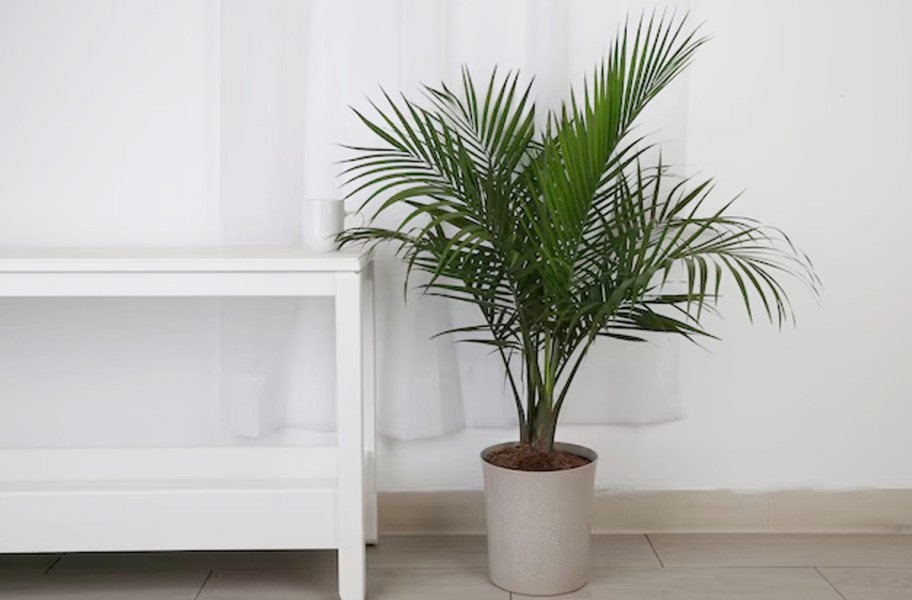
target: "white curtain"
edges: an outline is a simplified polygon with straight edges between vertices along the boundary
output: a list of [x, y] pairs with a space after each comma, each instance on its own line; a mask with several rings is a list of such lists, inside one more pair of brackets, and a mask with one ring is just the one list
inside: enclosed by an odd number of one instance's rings
[[[296, 240], [288, 224], [297, 222], [300, 199], [340, 197], [337, 161], [347, 156], [339, 144], [371, 140], [348, 107], [370, 112], [366, 97], [379, 100], [381, 87], [392, 93], [414, 93], [419, 83], [455, 82], [463, 64], [483, 79], [495, 65], [535, 76], [537, 101], [552, 106], [600, 59], [625, 18], [655, 9], [651, 2], [605, 2], [594, 0], [392, 0], [353, 2], [318, 0], [310, 2], [225, 0], [223, 7], [222, 229], [227, 243], [283, 243]], [[384, 434], [403, 439], [437, 436], [466, 427], [511, 427], [517, 420], [499, 361], [483, 347], [455, 343], [449, 338], [430, 339], [436, 332], [477, 319], [473, 308], [413, 294], [403, 300], [404, 269], [385, 251], [378, 256], [379, 378], [380, 427]], [[600, 343], [593, 351], [565, 408], [565, 423], [646, 423], [679, 418], [678, 341], [658, 338], [648, 344]], [[253, 356], [247, 370], [257, 370], [261, 382], [246, 393], [275, 394], [275, 387], [264, 383], [271, 377], [300, 382], [284, 397], [285, 425], [330, 430], [334, 427], [331, 386], [332, 353], [305, 350], [330, 345], [329, 331], [318, 331], [329, 319], [329, 307], [306, 301], [272, 335], [257, 326], [223, 344], [223, 354], [243, 353], [255, 336], [259, 346], [283, 347], [281, 331], [289, 342], [269, 362]], [[666, 159], [682, 163], [687, 90], [682, 80], [644, 118], [644, 131], [660, 130]], [[230, 360], [224, 363], [223, 394], [251, 382], [243, 367]], [[241, 322], [259, 322], [264, 311], [248, 307], [248, 314], [226, 314], [225, 332], [244, 329]], [[264, 153], [257, 143], [237, 145], [233, 135], [245, 132], [255, 138], [274, 133]], [[658, 9], [685, 12], [689, 2], [683, 0]], [[280, 26], [261, 30], [258, 24], [271, 19]], [[255, 202], [250, 190], [269, 192]], [[308, 341], [293, 347], [303, 331]], [[260, 98], [237, 110], [253, 94]], [[233, 178], [243, 179], [249, 185], [234, 185]]]
[[[7, 218], [0, 222], [0, 245], [273, 245], [299, 243], [302, 199], [340, 197], [336, 162], [346, 155], [339, 145], [370, 140], [348, 106], [370, 112], [367, 98], [379, 99], [381, 91], [413, 93], [420, 82], [456, 81], [462, 64], [484, 79], [494, 65], [536, 77], [537, 101], [552, 105], [598, 61], [627, 16], [653, 10], [653, 2], [586, 0], [112, 0], [5, 0], [0, 6], [0, 73], [9, 85], [0, 101], [0, 204]], [[227, 300], [131, 304], [135, 322], [148, 324], [144, 334], [128, 341], [112, 336], [80, 339], [81, 356], [104, 362], [105, 387], [93, 369], [69, 369], [69, 379], [31, 377], [29, 373], [69, 362], [67, 331], [51, 327], [51, 308], [39, 303], [0, 312], [0, 355], [24, 358], [0, 362], [0, 389], [21, 400], [14, 417], [0, 419], [0, 444], [29, 444], [25, 431], [41, 431], [48, 438], [78, 444], [84, 438], [68, 424], [94, 406], [129, 406], [129, 418], [99, 420], [90, 443], [128, 439], [137, 444], [258, 443], [304, 439], [295, 433], [334, 430], [332, 307], [330, 301]], [[404, 439], [441, 435], [465, 427], [496, 427], [513, 425], [515, 418], [499, 364], [485, 349], [430, 337], [438, 331], [475, 319], [471, 308], [413, 295], [403, 302], [403, 268], [385, 251], [378, 255], [379, 404], [382, 433]], [[595, 348], [565, 409], [565, 421], [588, 423], [646, 423], [679, 417], [677, 342], [666, 340], [638, 346], [605, 343]], [[661, 130], [665, 157], [682, 164], [687, 88], [681, 80], [644, 117], [643, 132]], [[90, 331], [110, 330], [112, 309], [86, 302], [79, 317]], [[28, 337], [45, 340], [44, 351], [29, 359], [21, 352]], [[681, 0], [667, 5], [682, 14], [690, 2]], [[154, 372], [155, 384], [133, 385]], [[121, 428], [108, 434], [99, 431], [102, 424]]]

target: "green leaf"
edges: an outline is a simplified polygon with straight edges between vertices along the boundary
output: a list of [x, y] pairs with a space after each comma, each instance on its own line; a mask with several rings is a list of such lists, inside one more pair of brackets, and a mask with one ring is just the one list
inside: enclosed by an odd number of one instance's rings
[[502, 360], [525, 440], [536, 442], [536, 425], [553, 426], [579, 368], [594, 343], [605, 338], [638, 343], [655, 334], [678, 335], [695, 342], [712, 336], [702, 324], [728, 285], [733, 286], [751, 321], [758, 301], [771, 321], [779, 324], [795, 318], [781, 276], [792, 276], [817, 295], [820, 283], [808, 258], [781, 231], [731, 213], [735, 198], [713, 210], [714, 181], [678, 177], [663, 159], [651, 160], [653, 144], [636, 132], [638, 115], [688, 66], [705, 39], [670, 12], [654, 12], [629, 22], [607, 46], [609, 50], [577, 90], [570, 90], [563, 105], [545, 114], [544, 127], [536, 127], [533, 84], [516, 72], [493, 71], [480, 89], [466, 67], [455, 85], [422, 86], [419, 98], [383, 94], [383, 102], [372, 105], [376, 115], [355, 114], [374, 139], [372, 143], [346, 146], [352, 155], [340, 164], [347, 197], [359, 196], [369, 226], [350, 229], [337, 236], [342, 245], [392, 243], [406, 265], [406, 290], [417, 272], [424, 274], [415, 287], [423, 293], [476, 306], [479, 323], [442, 332], [487, 347]]

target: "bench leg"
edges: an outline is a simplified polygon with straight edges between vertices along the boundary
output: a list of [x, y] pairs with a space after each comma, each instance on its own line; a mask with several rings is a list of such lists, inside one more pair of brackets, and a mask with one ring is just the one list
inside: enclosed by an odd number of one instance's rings
[[364, 600], [366, 591], [366, 575], [364, 489], [364, 423], [362, 389], [362, 304], [361, 273], [345, 273], [336, 275], [335, 317], [336, 340], [338, 481], [338, 559], [339, 595], [342, 600]]

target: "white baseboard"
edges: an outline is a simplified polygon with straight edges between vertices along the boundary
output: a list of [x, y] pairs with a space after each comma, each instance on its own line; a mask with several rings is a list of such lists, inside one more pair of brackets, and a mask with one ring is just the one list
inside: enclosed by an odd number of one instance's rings
[[[748, 493], [729, 491], [669, 491], [622, 493], [598, 492], [595, 499], [592, 531], [599, 533], [713, 532], [840, 533], [912, 533], [912, 489], [896, 490], [824, 491], [803, 490]], [[381, 533], [390, 535], [419, 534], [484, 534], [485, 524], [483, 492], [478, 491], [437, 491], [433, 492], [380, 492], [379, 503]]]

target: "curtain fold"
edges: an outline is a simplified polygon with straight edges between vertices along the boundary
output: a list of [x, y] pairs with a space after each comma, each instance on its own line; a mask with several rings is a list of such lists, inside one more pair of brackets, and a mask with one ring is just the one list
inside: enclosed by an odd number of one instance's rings
[[[341, 145], [372, 141], [348, 107], [370, 112], [366, 97], [381, 100], [381, 87], [393, 94], [418, 92], [420, 84], [455, 80], [464, 65], [484, 79], [492, 67], [534, 75], [537, 102], [555, 107], [605, 52], [609, 40], [628, 16], [653, 8], [644, 2], [606, 3], [593, 1], [513, 0], [385, 0], [370, 2], [315, 0], [308, 2], [223, 0], [223, 81], [246, 82], [242, 87], [223, 86], [223, 121], [223, 163], [235, 167], [223, 175], [222, 243], [296, 241], [291, 223], [299, 223], [301, 199], [340, 197], [337, 161], [347, 156]], [[476, 321], [476, 308], [403, 291], [404, 268], [386, 249], [377, 255], [378, 367], [379, 422], [382, 433], [402, 440], [442, 435], [467, 427], [508, 427], [516, 424], [514, 406], [499, 358], [486, 348], [431, 336], [442, 330]], [[266, 305], [223, 314], [226, 334], [247, 320], [248, 337], [223, 340], [223, 399], [238, 405], [237, 395], [280, 391], [285, 415], [274, 426], [329, 430], [334, 427], [331, 338], [331, 306], [301, 301], [272, 334], [251, 324], [264, 324]], [[679, 418], [678, 341], [659, 340], [635, 347], [612, 341], [595, 346], [567, 404], [563, 421], [586, 423], [645, 423]], [[663, 110], [653, 111], [646, 126], [678, 133], [683, 127], [684, 86], [677, 86]], [[238, 366], [244, 345], [254, 344], [272, 356], [270, 364]], [[235, 145], [244, 135], [261, 146], [269, 135], [267, 158], [251, 155], [251, 148]], [[245, 370], [254, 370], [263, 381], [254, 386]], [[262, 200], [250, 196], [250, 187], [268, 192]], [[272, 30], [261, 22], [272, 18]], [[672, 4], [686, 9], [687, 1]]]
[[[7, 245], [280, 245], [300, 243], [302, 200], [341, 197], [338, 161], [347, 155], [341, 145], [374, 141], [348, 107], [370, 112], [369, 98], [379, 101], [382, 89], [414, 95], [422, 82], [458, 81], [463, 65], [483, 80], [494, 66], [536, 77], [536, 101], [553, 107], [601, 56], [628, 13], [635, 17], [653, 5], [638, 1], [544, 0], [139, 0], [133, 3], [85, 0], [77, 11], [65, 0], [48, 0], [39, 8], [24, 0], [10, 0], [0, 8], [0, 47], [6, 49], [0, 70], [14, 84], [0, 102], [6, 170], [0, 181], [10, 217], [0, 230]], [[199, 409], [181, 429], [179, 444], [259, 443], [307, 438], [299, 432], [333, 432], [335, 425], [333, 312], [331, 300], [234, 300], [198, 302], [193, 343], [178, 348], [137, 344], [111, 358], [111, 372], [132, 372], [139, 364], [198, 365], [160, 373], [159, 380], [175, 380], [169, 403]], [[377, 257], [379, 420], [383, 434], [405, 439], [443, 435], [465, 427], [508, 427], [517, 420], [499, 359], [480, 346], [458, 345], [434, 333], [477, 320], [474, 307], [403, 291], [404, 269], [385, 248]], [[679, 417], [676, 341], [635, 346], [605, 343], [595, 349], [566, 408], [565, 422], [650, 422]], [[643, 132], [662, 129], [666, 157], [682, 164], [687, 89], [679, 83], [644, 118]], [[0, 372], [0, 382], [31, 405], [80, 394], [93, 399], [97, 373], [86, 372], [68, 382], [47, 381], [47, 390], [7, 369]], [[154, 445], [172, 434], [141, 427], [166, 412], [152, 385], [134, 392], [131, 405], [139, 419], [112, 425], [111, 439], [130, 438]], [[187, 308], [173, 302], [157, 334], [183, 336]], [[105, 355], [102, 342], [86, 340], [87, 356]], [[106, 311], [87, 311], [100, 328]], [[685, 8], [690, 2], [679, 0], [669, 6]], [[5, 316], [0, 326], [15, 325]]]

